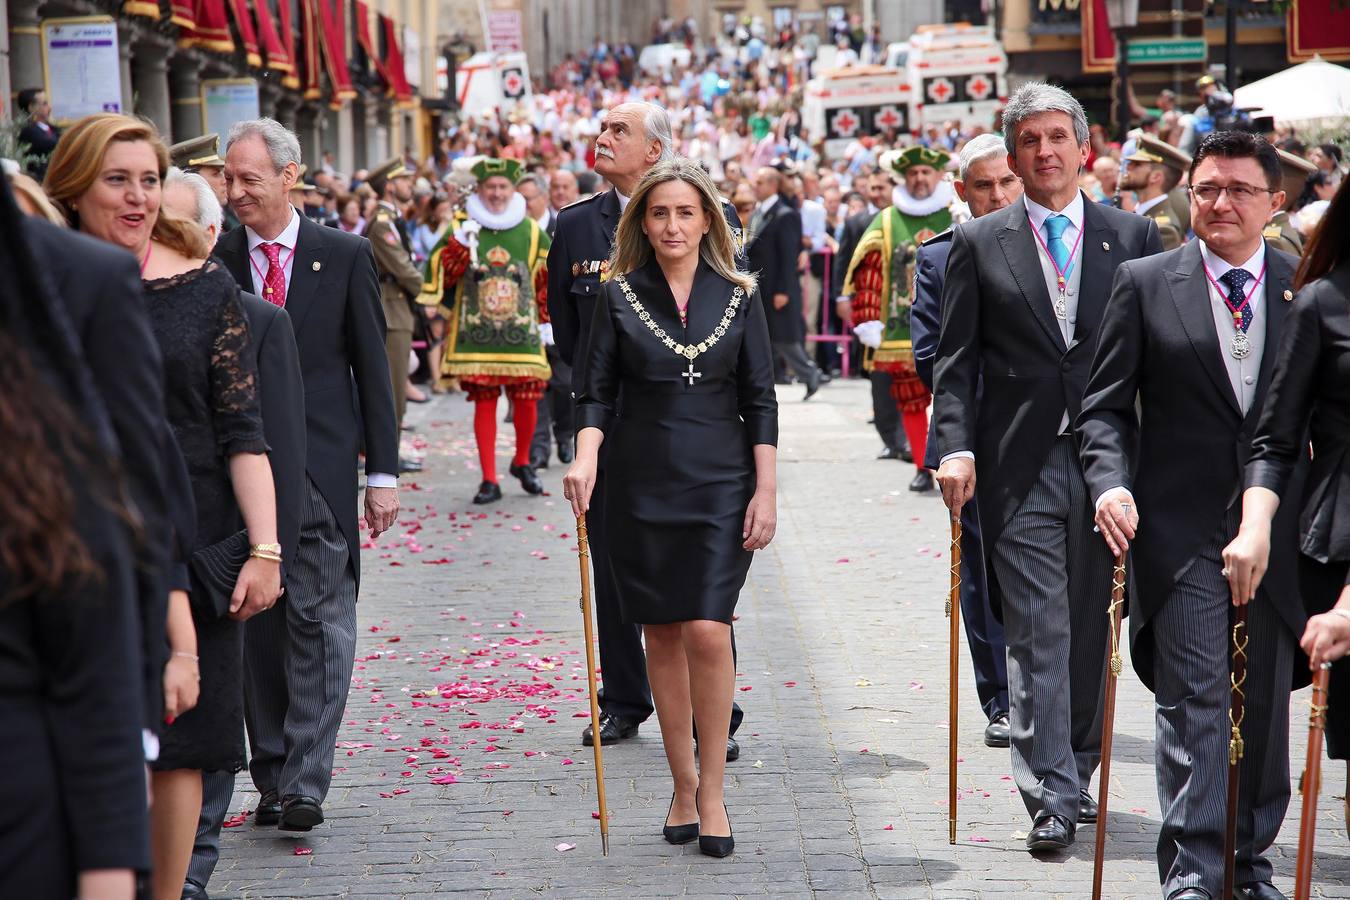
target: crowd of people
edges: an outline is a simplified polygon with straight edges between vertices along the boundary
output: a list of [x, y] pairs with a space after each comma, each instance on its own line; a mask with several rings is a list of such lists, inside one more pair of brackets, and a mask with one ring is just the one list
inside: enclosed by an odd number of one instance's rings
[[[645, 78], [626, 47], [566, 60], [520, 109], [452, 125], [425, 161], [405, 155], [347, 174], [327, 154], [307, 167], [294, 133], [266, 118], [170, 146], [147, 121], [108, 113], [57, 130], [42, 92], [20, 93], [37, 155], [5, 170], [0, 367], [17, 390], [0, 408], [0, 427], [13, 438], [0, 490], [13, 526], [0, 535], [0, 632], [11, 721], [29, 723], [6, 751], [16, 818], [0, 829], [0, 894], [130, 897], [147, 872], [155, 898], [206, 897], [237, 772], [247, 769], [260, 796], [255, 825], [304, 832], [320, 825], [354, 658], [361, 519], [375, 537], [398, 521], [398, 476], [423, 464], [400, 447], [406, 403], [457, 390], [471, 402], [482, 477], [474, 504], [500, 501], [496, 438], [503, 393], [516, 440], [507, 470], [529, 496], [545, 490], [537, 469], [567, 464], [563, 495], [588, 522], [604, 686], [600, 728], [583, 742], [627, 740], [656, 712], [672, 777], [663, 837], [720, 858], [734, 851], [724, 766], [740, 757], [732, 619], [753, 556], [775, 537], [778, 385], [800, 384], [808, 401], [835, 377], [868, 377], [882, 459], [912, 462], [911, 491], [934, 490], [964, 527], [961, 603], [989, 745], [1008, 747], [1034, 854], [1064, 850], [1098, 813], [1089, 787], [1100, 760], [1107, 607], [1115, 558], [1129, 559], [1133, 665], [1156, 696], [1160, 884], [1167, 900], [1222, 896], [1232, 608], [1248, 623], [1244, 773], [1238, 808], [1236, 880], [1241, 898], [1277, 898], [1268, 857], [1290, 802], [1288, 689], [1315, 668], [1350, 651], [1350, 515], [1345, 509], [1350, 202], [1337, 145], [1304, 146], [1296, 134], [1197, 127], [1165, 92], [1120, 146], [1064, 90], [1036, 82], [1019, 89], [989, 126], [944, 122], [911, 136], [864, 135], [833, 159], [801, 129], [799, 91], [820, 40], [874, 58], [880, 43], [847, 23], [818, 38], [731, 19], [713, 57]], [[1332, 758], [1350, 758], [1350, 717], [1333, 699], [1328, 729]], [[696, 46], [690, 23], [659, 22], [659, 37]], [[1332, 697], [1350, 685], [1343, 662], [1332, 669]]]

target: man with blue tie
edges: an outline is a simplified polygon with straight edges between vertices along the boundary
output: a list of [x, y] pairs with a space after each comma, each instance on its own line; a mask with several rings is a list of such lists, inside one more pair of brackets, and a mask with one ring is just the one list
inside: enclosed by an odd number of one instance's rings
[[1013, 775], [1032, 822], [1026, 844], [1032, 852], [1066, 849], [1073, 841], [1077, 824], [1097, 819], [1089, 787], [1100, 756], [1100, 709], [1112, 567], [1108, 548], [1093, 531], [1093, 512], [1070, 423], [1079, 412], [1096, 337], [1114, 271], [1122, 262], [1160, 251], [1160, 239], [1153, 221], [1088, 201], [1076, 183], [1089, 151], [1087, 121], [1081, 105], [1061, 88], [1031, 82], [1011, 97], [1003, 116], [1009, 167], [1024, 180], [1025, 196], [1004, 209], [956, 228], [947, 268], [935, 372], [938, 481], [951, 514], [958, 515], [980, 486], [979, 516], [992, 600], [1001, 611], [1007, 645]]

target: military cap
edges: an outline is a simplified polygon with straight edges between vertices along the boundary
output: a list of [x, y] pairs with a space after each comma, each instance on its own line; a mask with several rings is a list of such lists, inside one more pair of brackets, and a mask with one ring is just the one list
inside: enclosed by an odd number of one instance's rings
[[299, 167], [296, 181], [291, 190], [294, 191], [313, 191], [317, 190], [316, 186], [306, 181], [307, 165], [301, 164]]
[[169, 149], [173, 165], [187, 172], [202, 167], [223, 167], [225, 163], [218, 154], [219, 134], [212, 133], [203, 135], [173, 144]]
[[376, 194], [382, 194], [387, 183], [394, 178], [405, 177], [411, 177], [413, 173], [407, 169], [401, 157], [394, 157], [383, 162], [372, 170], [367, 180]]
[[1192, 158], [1180, 149], [1154, 136], [1145, 134], [1138, 139], [1135, 152], [1124, 158], [1126, 162], [1143, 162], [1163, 165], [1184, 173], [1189, 170]]
[[505, 177], [514, 184], [519, 182], [524, 173], [523, 167], [520, 161], [513, 159], [507, 159], [484, 157], [479, 159], [471, 166], [470, 170], [474, 177], [480, 184], [489, 178], [498, 176]]
[[1313, 162], [1284, 150], [1276, 149], [1279, 155], [1284, 176], [1305, 179], [1318, 169]]
[[1197, 89], [1216, 84], [1216, 80], [1210, 75], [1204, 75], [1197, 79], [1195, 84]]
[[882, 169], [898, 174], [902, 174], [911, 167], [918, 165], [927, 165], [941, 172], [950, 162], [953, 156], [947, 151], [940, 148], [930, 148], [916, 145], [902, 150], [894, 150], [882, 155], [878, 163]]

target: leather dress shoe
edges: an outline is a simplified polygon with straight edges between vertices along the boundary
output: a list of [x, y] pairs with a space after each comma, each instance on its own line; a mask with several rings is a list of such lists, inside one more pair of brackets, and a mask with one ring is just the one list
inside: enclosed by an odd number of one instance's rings
[[1067, 849], [1074, 841], [1075, 826], [1059, 815], [1046, 815], [1037, 819], [1034, 826], [1026, 838], [1027, 849], [1034, 852], [1041, 851], [1055, 851]]
[[209, 896], [205, 888], [193, 881], [187, 880], [184, 884], [181, 895], [181, 900], [210, 900]]
[[1239, 900], [1287, 900], [1287, 896], [1277, 889], [1269, 882], [1251, 882], [1246, 884], [1238, 886], [1235, 891], [1235, 897]]
[[898, 451], [900, 457], [903, 461], [913, 463], [914, 459], [912, 450], [906, 441], [899, 446]]
[[733, 738], [729, 737], [727, 743], [726, 762], [733, 762], [739, 759], [740, 755], [740, 747], [737, 741]]
[[315, 798], [303, 795], [289, 795], [283, 799], [279, 829], [285, 831], [307, 832], [324, 821], [321, 804]]
[[263, 792], [254, 813], [254, 825], [259, 826], [276, 826], [281, 818], [282, 805], [277, 791], [272, 788]]
[[529, 466], [537, 470], [542, 469], [547, 469], [549, 465], [547, 451], [542, 452], [532, 451], [530, 455]]
[[541, 494], [545, 491], [543, 483], [532, 466], [527, 465], [512, 465], [509, 470], [510, 474], [519, 480], [523, 488], [528, 494], [535, 495]]
[[903, 460], [901, 452], [898, 448], [890, 447], [886, 447], [876, 458], [880, 460]]
[[1004, 712], [996, 715], [988, 724], [984, 732], [984, 742], [987, 747], [1006, 748], [1010, 746], [1010, 729], [1008, 713]]
[[908, 486], [908, 490], [912, 492], [921, 493], [931, 492], [934, 488], [934, 484], [932, 473], [925, 469], [917, 472], [915, 476]]
[[399, 474], [411, 473], [415, 473], [423, 471], [423, 464], [420, 460], [400, 458], [398, 465]]
[[497, 483], [485, 480], [481, 483], [478, 491], [475, 495], [472, 502], [475, 504], [481, 505], [494, 502], [501, 499], [503, 495], [500, 487]]
[[1080, 789], [1080, 799], [1078, 817], [1077, 821], [1081, 824], [1086, 823], [1093, 823], [1097, 822], [1098, 816], [1098, 806], [1096, 801], [1088, 791]]
[[[639, 728], [639, 722], [608, 713], [602, 713], [600, 719], [600, 733], [602, 746], [606, 746], [636, 735]], [[593, 746], [593, 738], [592, 727], [588, 725], [582, 733], [582, 742], [584, 746]]]
[[1181, 889], [1169, 895], [1167, 900], [1211, 900], [1210, 894], [1202, 888], [1196, 887], [1190, 887]]
[[559, 461], [565, 465], [570, 464], [574, 459], [574, 449], [570, 437], [559, 442], [557, 453]]
[[808, 381], [803, 401], [808, 400], [817, 393], [823, 381], [821, 373], [817, 369]]

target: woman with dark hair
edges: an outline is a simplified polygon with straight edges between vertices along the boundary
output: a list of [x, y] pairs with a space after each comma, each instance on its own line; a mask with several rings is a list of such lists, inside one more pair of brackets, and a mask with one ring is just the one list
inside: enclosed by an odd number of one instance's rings
[[5, 450], [0, 463], [0, 633], [0, 718], [7, 734], [0, 744], [0, 789], [7, 799], [0, 811], [0, 896], [63, 900], [74, 896], [132, 900], [137, 872], [150, 868], [141, 704], [141, 648], [131, 533], [112, 464], [118, 450], [106, 415], [71, 337], [72, 327], [31, 254], [8, 184], [0, 184], [0, 384], [0, 428]]
[[[1295, 277], [1297, 296], [1293, 299], [1245, 475], [1242, 522], [1238, 535], [1223, 553], [1234, 598], [1253, 596], [1264, 575], [1270, 558], [1271, 524], [1282, 499], [1300, 502], [1299, 583], [1310, 618], [1300, 643], [1314, 670], [1323, 663], [1341, 660], [1350, 649], [1350, 190], [1344, 181], [1305, 250]], [[1332, 666], [1327, 736], [1330, 757], [1350, 761], [1350, 665], [1342, 661]], [[1295, 464], [1307, 456], [1309, 435], [1313, 446], [1311, 468], [1301, 497], [1284, 498]], [[1350, 799], [1345, 812], [1350, 821]]]
[[[179, 900], [201, 808], [201, 771], [239, 771], [243, 766], [242, 620], [274, 604], [281, 591], [274, 488], [260, 416], [256, 371], [245, 314], [233, 276], [209, 256], [210, 245], [201, 227], [161, 210], [162, 182], [168, 168], [168, 152], [153, 125], [124, 115], [102, 114], [81, 120], [68, 131], [51, 158], [45, 188], [75, 228], [132, 252], [140, 262], [147, 311], [165, 363], [167, 416], [190, 473], [196, 510], [196, 535], [188, 554], [225, 540], [245, 528], [250, 549], [226, 609], [217, 609], [204, 586], [195, 583], [189, 604], [180, 593], [171, 597], [167, 626], [172, 653], [165, 674], [166, 729], [154, 764], [153, 844], [155, 897], [159, 900]], [[201, 681], [195, 707], [184, 700], [195, 695]]]

